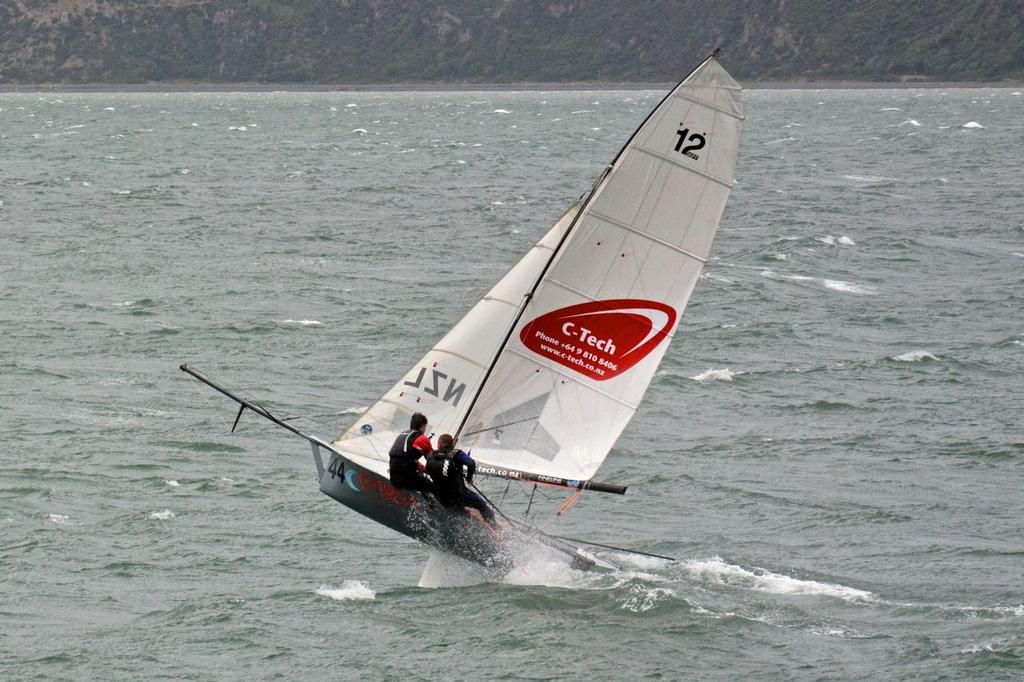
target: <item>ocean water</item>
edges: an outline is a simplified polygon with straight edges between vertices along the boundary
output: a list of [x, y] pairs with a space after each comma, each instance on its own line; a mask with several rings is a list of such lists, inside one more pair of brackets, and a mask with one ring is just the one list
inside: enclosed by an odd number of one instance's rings
[[[459, 318], [584, 190], [660, 96], [656, 92], [218, 93], [0, 94], [0, 581], [0, 677], [7, 679], [500, 679], [504, 680], [735, 679], [1019, 679], [1024, 673], [1024, 178], [1024, 95], [1014, 89], [750, 91], [735, 187], [707, 268], [644, 403], [598, 476], [631, 487], [625, 497], [587, 493], [566, 516], [553, 515], [564, 496], [535, 499], [530, 518], [549, 531], [678, 557], [675, 561], [618, 557], [622, 571], [583, 575], [531, 562], [500, 583], [453, 580], [436, 589], [418, 587], [429, 551], [319, 495], [307, 445], [249, 414], [232, 435], [233, 404], [176, 370], [183, 361], [299, 420], [296, 425], [327, 438], [336, 435]], [[522, 513], [527, 491], [492, 480], [484, 490]]]

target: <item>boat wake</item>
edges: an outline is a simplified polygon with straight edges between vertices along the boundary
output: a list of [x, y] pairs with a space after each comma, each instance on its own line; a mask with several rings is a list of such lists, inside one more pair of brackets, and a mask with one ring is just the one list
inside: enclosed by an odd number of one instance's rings
[[[692, 614], [713, 619], [739, 619], [774, 626], [804, 627], [813, 634], [833, 637], [858, 638], [866, 636], [855, 625], [835, 622], [835, 615], [824, 616], [830, 603], [853, 607], [922, 611], [944, 620], [1004, 620], [1024, 618], [1024, 603], [1001, 606], [966, 606], [953, 604], [915, 603], [887, 600], [868, 590], [832, 582], [792, 576], [758, 567], [745, 567], [716, 556], [675, 561], [611, 551], [600, 553], [601, 558], [616, 564], [619, 568], [608, 571], [567, 570], [564, 562], [550, 556], [521, 557], [514, 569], [499, 579], [489, 579], [477, 565], [434, 550], [425, 568], [419, 587], [449, 588], [494, 582], [509, 586], [550, 588], [593, 592], [596, 598], [614, 608], [635, 614], [683, 610]], [[776, 596], [770, 602], [757, 594]]]
[[775, 573], [762, 568], [747, 569], [727, 562], [716, 556], [708, 559], [700, 559], [683, 562], [683, 565], [692, 577], [722, 585], [729, 585], [767, 593], [787, 595], [809, 595], [836, 598], [852, 603], [856, 602], [865, 603], [878, 601], [871, 592], [842, 585], [797, 578]]
[[[567, 570], [564, 562], [549, 556], [520, 557], [516, 567], [498, 581], [504, 584], [590, 590], [612, 590], [622, 592], [621, 608], [638, 612], [648, 610], [667, 600], [678, 599], [678, 590], [693, 586], [694, 581], [704, 585], [710, 584], [779, 595], [821, 597], [862, 604], [884, 603], [869, 591], [844, 585], [794, 577], [757, 567], [749, 568], [729, 563], [718, 556], [677, 561], [607, 551], [602, 557], [616, 564], [620, 568], [610, 571], [589, 571]], [[478, 566], [435, 550], [425, 566], [419, 585], [432, 588], [474, 585], [488, 582], [487, 576]]]
[[351, 580], [345, 580], [340, 588], [335, 588], [325, 584], [321, 586], [315, 591], [317, 595], [339, 601], [362, 600], [374, 600], [377, 594], [363, 581]]

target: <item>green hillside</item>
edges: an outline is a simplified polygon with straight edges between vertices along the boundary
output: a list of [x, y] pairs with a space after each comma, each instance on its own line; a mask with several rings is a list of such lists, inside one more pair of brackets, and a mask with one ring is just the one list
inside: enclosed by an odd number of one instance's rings
[[887, 0], [723, 0], [719, 2], [665, 1], [391, 0], [0, 0], [0, 83], [123, 83], [175, 80], [230, 82], [364, 83], [570, 81], [671, 81], [717, 46], [723, 47], [723, 61], [742, 80], [995, 80], [1024, 78], [1024, 4], [1019, 0], [934, 0], [924, 3], [898, 3]]

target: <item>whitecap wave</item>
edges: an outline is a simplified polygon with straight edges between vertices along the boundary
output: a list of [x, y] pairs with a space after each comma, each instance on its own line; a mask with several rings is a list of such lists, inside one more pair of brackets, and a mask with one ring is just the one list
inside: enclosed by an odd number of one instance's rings
[[959, 650], [958, 653], [963, 654], [995, 653], [999, 650], [997, 648], [1002, 642], [994, 641], [987, 643], [978, 643]]
[[176, 516], [174, 512], [168, 509], [161, 510], [163, 511], [152, 512], [149, 516], [150, 519], [161, 520], [169, 520], [175, 518]]
[[780, 274], [771, 269], [766, 268], [761, 271], [761, 275], [770, 279], [803, 283], [819, 284], [828, 289], [848, 293], [860, 295], [877, 295], [875, 289], [851, 282], [799, 275]]
[[709, 383], [715, 381], [731, 381], [737, 375], [727, 368], [722, 369], [709, 369], [695, 376], [689, 378], [700, 383]]
[[882, 107], [884, 108], [879, 109], [880, 112], [885, 111], [902, 111], [902, 109], [895, 107]]
[[60, 525], [66, 525], [69, 520], [69, 516], [67, 515], [51, 513], [49, 516], [49, 520], [54, 523]]
[[355, 406], [346, 408], [339, 413], [342, 415], [351, 414], [358, 415], [364, 413], [368, 408], [368, 406]]
[[863, 295], [875, 295], [876, 293], [873, 289], [851, 282], [827, 279], [823, 279], [822, 283], [826, 288], [842, 292]]
[[777, 574], [762, 568], [756, 568], [749, 570], [737, 565], [729, 564], [716, 555], [708, 559], [690, 560], [683, 564], [693, 577], [713, 581], [719, 584], [736, 586], [774, 594], [823, 596], [841, 599], [850, 602], [872, 602], [877, 601], [871, 592], [837, 584], [795, 578], [781, 574]]
[[954, 609], [973, 617], [977, 617], [997, 619], [1014, 618], [1019, 618], [1024, 617], [1024, 603], [1016, 606], [998, 606], [990, 607], [968, 606], [957, 607]]
[[899, 126], [906, 125], [910, 125], [916, 127], [920, 127], [921, 123], [914, 119], [909, 119], [897, 125]]
[[862, 638], [863, 636], [856, 631], [845, 628], [841, 626], [831, 625], [812, 628], [809, 632], [813, 635], [830, 637], [851, 638]]
[[317, 595], [340, 601], [355, 600], [371, 600], [375, 599], [376, 593], [364, 581], [350, 580], [345, 580], [340, 588], [334, 588], [325, 584], [321, 585], [315, 592]]
[[854, 240], [847, 236], [843, 235], [837, 239], [837, 243], [848, 246], [854, 246], [855, 244]]
[[280, 322], [283, 324], [293, 324], [303, 326], [323, 326], [322, 322], [315, 320], [299, 320], [287, 319]]
[[164, 481], [167, 486], [172, 487], [180, 487], [180, 483], [177, 480], [173, 479], [169, 479]]
[[492, 113], [501, 114], [510, 114], [511, 112], [510, 110], [502, 109], [496, 109], [492, 111]]
[[905, 362], [936, 361], [940, 361], [939, 357], [926, 350], [915, 350], [892, 356], [889, 358], [896, 361]]
[[845, 179], [858, 182], [876, 183], [883, 182], [895, 182], [899, 180], [898, 178], [884, 176], [868, 175], [843, 175], [842, 177]]
[[985, 127], [977, 121], [970, 121], [960, 126], [965, 129], [982, 129]]
[[366, 129], [362, 128], [356, 128], [351, 131], [351, 133], [364, 134], [368, 132]]
[[675, 596], [675, 592], [667, 588], [651, 588], [640, 585], [631, 585], [629, 588], [629, 593], [621, 608], [635, 613], [641, 613], [650, 610], [666, 599], [670, 599]]

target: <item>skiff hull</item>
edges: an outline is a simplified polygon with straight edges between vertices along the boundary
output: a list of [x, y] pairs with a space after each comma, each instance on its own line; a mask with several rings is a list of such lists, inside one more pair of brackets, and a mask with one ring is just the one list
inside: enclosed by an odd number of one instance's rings
[[610, 569], [615, 567], [591, 554], [550, 536], [505, 524], [493, 526], [485, 522], [475, 511], [459, 513], [442, 507], [419, 492], [396, 488], [383, 476], [334, 451], [327, 467], [320, 471], [320, 492], [374, 521], [430, 546], [480, 565], [494, 578], [500, 578], [514, 567], [527, 572], [520, 559], [525, 554], [535, 555], [540, 551], [549, 559], [554, 558], [577, 570]]
[[499, 529], [486, 524], [476, 514], [460, 513], [446, 509], [418, 492], [397, 488], [386, 478], [346, 457], [335, 452], [320, 477], [320, 491], [326, 495], [359, 513], [398, 532], [431, 546], [481, 565], [491, 571], [506, 573], [512, 565], [511, 547], [507, 529]]

